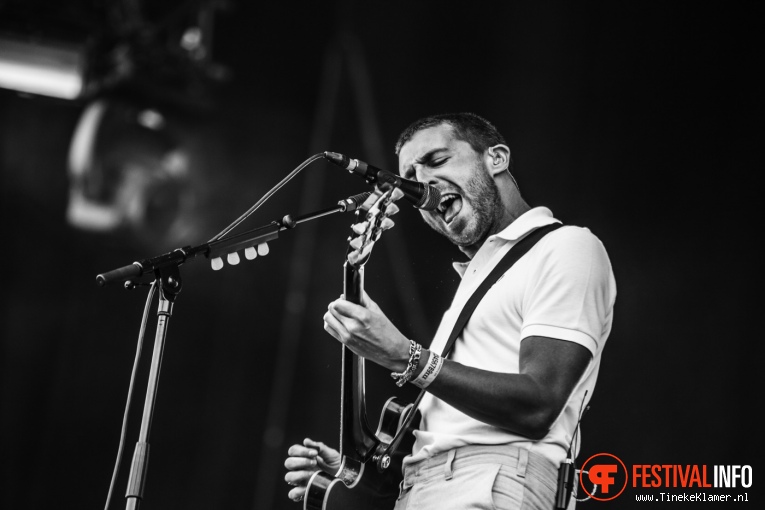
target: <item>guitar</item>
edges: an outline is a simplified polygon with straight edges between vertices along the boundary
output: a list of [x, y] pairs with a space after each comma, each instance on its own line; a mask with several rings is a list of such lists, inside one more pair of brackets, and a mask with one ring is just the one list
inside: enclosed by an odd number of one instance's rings
[[[413, 423], [419, 423], [419, 411], [413, 416], [407, 416], [414, 408], [413, 404], [403, 406], [394, 396], [384, 404], [377, 430], [373, 433], [367, 421], [365, 401], [365, 387], [364, 358], [357, 356], [343, 344], [342, 349], [340, 444], [341, 465], [336, 473], [315, 472], [308, 481], [303, 506], [304, 510], [392, 510], [398, 495], [398, 485], [402, 478], [402, 460], [411, 450], [414, 442]], [[368, 260], [373, 246], [380, 236], [386, 208], [391, 201], [392, 188], [381, 195], [365, 215], [363, 231], [351, 240], [344, 263], [344, 298], [354, 303], [362, 305], [364, 266]], [[356, 210], [356, 223], [360, 223], [362, 210]]]

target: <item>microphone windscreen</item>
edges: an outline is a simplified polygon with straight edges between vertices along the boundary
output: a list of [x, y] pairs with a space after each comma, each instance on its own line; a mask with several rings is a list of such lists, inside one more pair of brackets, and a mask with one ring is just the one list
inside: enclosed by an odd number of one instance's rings
[[441, 199], [441, 195], [438, 189], [434, 187], [430, 186], [426, 186], [425, 191], [420, 201], [415, 206], [421, 209], [429, 211], [434, 210], [438, 207]]

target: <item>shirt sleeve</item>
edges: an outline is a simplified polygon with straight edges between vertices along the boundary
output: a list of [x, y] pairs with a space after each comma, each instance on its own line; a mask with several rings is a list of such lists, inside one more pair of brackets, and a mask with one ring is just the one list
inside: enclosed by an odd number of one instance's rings
[[520, 337], [541, 336], [570, 341], [583, 345], [594, 354], [603, 347], [601, 339], [607, 337], [616, 291], [613, 274], [608, 256], [600, 240], [585, 228], [568, 226], [546, 236], [534, 249], [539, 249], [540, 261], [523, 297], [523, 320]]

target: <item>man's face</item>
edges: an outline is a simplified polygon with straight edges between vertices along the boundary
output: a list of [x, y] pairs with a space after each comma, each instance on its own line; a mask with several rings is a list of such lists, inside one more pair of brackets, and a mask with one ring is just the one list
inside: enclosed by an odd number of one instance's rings
[[399, 172], [401, 176], [434, 186], [441, 192], [440, 206], [434, 211], [420, 211], [427, 224], [460, 247], [470, 247], [482, 243], [488, 235], [492, 233], [499, 221], [503, 208], [498, 189], [484, 162], [483, 155], [477, 153], [467, 142], [456, 139], [448, 123], [418, 131], [401, 149], [399, 155]]

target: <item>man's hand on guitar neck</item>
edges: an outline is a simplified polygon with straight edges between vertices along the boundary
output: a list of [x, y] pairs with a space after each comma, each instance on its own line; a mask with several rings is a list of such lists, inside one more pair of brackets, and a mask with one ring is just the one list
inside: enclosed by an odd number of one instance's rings
[[339, 452], [323, 444], [306, 437], [302, 445], [298, 444], [292, 445], [288, 450], [288, 456], [284, 464], [288, 471], [285, 476], [285, 481], [295, 487], [288, 492], [288, 497], [294, 501], [301, 501], [305, 494], [307, 484], [311, 476], [315, 471], [320, 470], [330, 474], [337, 472], [340, 466], [341, 460]]
[[410, 342], [385, 315], [376, 303], [363, 291], [363, 306], [352, 303], [342, 298], [336, 300], [330, 303], [324, 317], [324, 329], [356, 354], [372, 361], [395, 372], [400, 372], [405, 369], [410, 355], [409, 350]]

